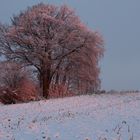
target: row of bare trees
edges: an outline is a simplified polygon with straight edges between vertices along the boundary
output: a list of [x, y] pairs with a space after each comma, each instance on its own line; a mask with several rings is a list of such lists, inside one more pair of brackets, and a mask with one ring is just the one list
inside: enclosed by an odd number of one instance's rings
[[0, 53], [3, 58], [7, 61], [14, 63], [21, 66], [25, 68], [30, 67], [39, 82], [40, 89], [42, 89], [42, 96], [46, 98], [51, 96], [50, 90], [55, 87], [59, 86], [63, 86], [67, 89], [68, 93], [73, 92], [79, 94], [83, 93], [92, 92], [100, 88], [100, 81], [99, 76], [100, 70], [98, 64], [100, 59], [103, 55], [104, 50], [103, 46], [103, 42], [101, 36], [96, 32], [94, 32], [87, 28], [80, 20], [73, 10], [64, 5], [59, 7], [52, 5], [43, 3], [30, 7], [27, 10], [23, 11], [18, 15], [13, 17], [11, 25], [0, 25]]

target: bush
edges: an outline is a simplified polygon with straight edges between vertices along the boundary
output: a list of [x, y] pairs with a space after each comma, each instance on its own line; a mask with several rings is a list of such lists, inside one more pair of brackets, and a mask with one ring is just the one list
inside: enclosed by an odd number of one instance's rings
[[18, 103], [31, 101], [38, 100], [39, 98], [37, 93], [38, 93], [36, 86], [32, 81], [28, 81], [26, 80], [25, 82], [25, 80], [21, 82], [19, 87], [16, 89], [12, 89], [5, 87], [1, 87], [0, 90], [0, 102], [4, 104], [13, 104]]
[[13, 104], [18, 103], [31, 101], [38, 100], [37, 91], [37, 89], [34, 83], [30, 81], [23, 81], [21, 85], [16, 89], [12, 89], [4, 87], [0, 88], [0, 102], [4, 104]]
[[49, 90], [49, 98], [59, 98], [72, 96], [75, 95], [71, 92], [73, 91], [70, 91], [66, 85], [62, 84], [57, 84], [55, 85], [51, 85], [50, 89]]

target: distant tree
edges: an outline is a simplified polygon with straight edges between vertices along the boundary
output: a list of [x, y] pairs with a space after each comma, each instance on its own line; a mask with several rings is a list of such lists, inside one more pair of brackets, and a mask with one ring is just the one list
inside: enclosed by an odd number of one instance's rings
[[48, 98], [50, 86], [55, 85], [63, 84], [71, 90], [84, 91], [93, 91], [100, 87], [99, 73], [99, 69], [98, 64], [99, 60], [103, 54], [103, 43], [102, 39], [98, 33], [94, 32], [89, 29], [81, 22], [79, 18], [75, 13], [75, 12], [66, 6], [57, 7], [52, 5], [47, 4], [39, 4], [29, 8], [25, 11], [21, 12], [18, 16], [14, 16], [12, 19], [12, 25], [8, 27], [1, 27], [4, 25], [1, 25], [0, 34], [0, 51], [4, 56], [10, 60], [22, 63], [33, 66], [37, 70], [41, 88], [42, 88], [44, 97]]

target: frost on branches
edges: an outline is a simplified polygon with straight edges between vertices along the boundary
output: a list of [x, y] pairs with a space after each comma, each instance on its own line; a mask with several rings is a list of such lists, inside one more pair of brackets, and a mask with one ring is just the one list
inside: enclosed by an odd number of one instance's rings
[[42, 90], [42, 95], [46, 98], [51, 97], [50, 89], [55, 86], [57, 87], [61, 85], [67, 89], [65, 94], [71, 93], [73, 92], [78, 94], [96, 91], [100, 86], [99, 74], [100, 70], [98, 64], [98, 63], [104, 52], [103, 43], [101, 36], [96, 32], [94, 32], [86, 27], [80, 20], [73, 10], [68, 7], [64, 5], [59, 7], [53, 5], [45, 4], [39, 4], [29, 8], [18, 15], [12, 18], [12, 25], [8, 26], [1, 25], [0, 32], [0, 52], [9, 60], [24, 64], [27, 66], [33, 66], [36, 71], [38, 76], [39, 84]]

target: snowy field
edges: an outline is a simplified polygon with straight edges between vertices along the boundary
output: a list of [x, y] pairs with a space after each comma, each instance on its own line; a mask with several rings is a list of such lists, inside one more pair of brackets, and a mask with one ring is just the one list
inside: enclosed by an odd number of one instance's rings
[[129, 93], [121, 94], [107, 94], [95, 95], [72, 97], [61, 99], [54, 99], [45, 101], [33, 102], [24, 104], [10, 105], [6, 106], [2, 105], [0, 107], [0, 140], [140, 140], [140, 93]]

